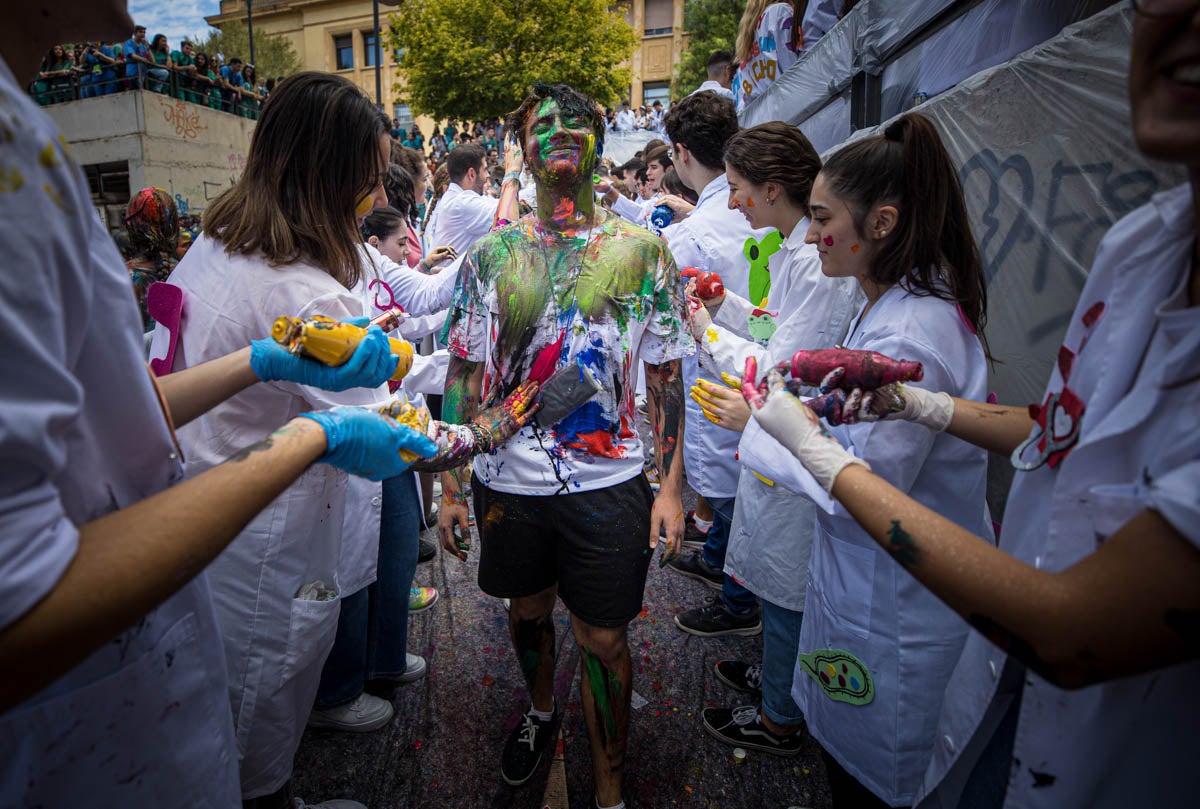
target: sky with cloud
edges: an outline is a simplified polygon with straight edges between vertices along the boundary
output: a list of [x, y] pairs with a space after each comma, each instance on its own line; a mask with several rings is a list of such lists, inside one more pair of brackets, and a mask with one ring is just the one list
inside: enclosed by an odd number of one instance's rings
[[219, 11], [219, 0], [129, 0], [128, 9], [135, 23], [146, 27], [148, 39], [159, 33], [165, 34], [171, 47], [177, 48], [181, 39], [198, 35], [205, 35], [210, 29], [204, 20], [204, 16], [211, 16]]

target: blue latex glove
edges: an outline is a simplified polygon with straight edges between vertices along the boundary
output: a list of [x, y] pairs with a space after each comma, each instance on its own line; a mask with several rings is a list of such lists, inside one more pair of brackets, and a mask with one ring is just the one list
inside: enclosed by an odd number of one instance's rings
[[341, 406], [326, 410], [306, 412], [299, 415], [317, 422], [326, 432], [327, 450], [320, 460], [355, 475], [373, 480], [381, 480], [399, 475], [412, 465], [399, 456], [400, 450], [405, 449], [428, 459], [437, 453], [437, 445], [425, 435], [380, 414], [370, 407]]
[[[371, 326], [351, 357], [344, 365], [334, 367], [292, 353], [271, 338], [252, 341], [250, 362], [252, 369], [261, 381], [287, 381], [332, 391], [341, 391], [357, 387], [377, 387], [387, 381], [396, 370], [400, 358], [392, 354], [388, 336], [377, 326]], [[363, 317], [343, 321], [365, 327], [370, 319]]]

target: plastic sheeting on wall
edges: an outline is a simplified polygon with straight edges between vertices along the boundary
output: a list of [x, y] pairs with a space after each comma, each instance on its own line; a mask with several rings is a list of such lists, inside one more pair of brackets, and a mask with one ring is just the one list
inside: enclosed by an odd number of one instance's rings
[[[996, 360], [990, 383], [1003, 404], [1039, 402], [1070, 316], [1090, 268], [1099, 240], [1114, 222], [1148, 201], [1154, 193], [1186, 181], [1182, 168], [1149, 162], [1139, 154], [1132, 140], [1127, 84], [1133, 11], [1122, 4], [1064, 30], [1060, 35], [1003, 65], [978, 74], [919, 108], [937, 127], [959, 172], [988, 279], [988, 340]], [[991, 463], [990, 493], [996, 515], [1012, 475], [1008, 463]], [[853, 140], [879, 132], [882, 127], [856, 133]]]
[[665, 135], [651, 130], [635, 130], [628, 132], [606, 132], [603, 149], [603, 157], [611, 158], [617, 165], [623, 164], [635, 156], [635, 153], [643, 149], [646, 143], [653, 139], [667, 140]]

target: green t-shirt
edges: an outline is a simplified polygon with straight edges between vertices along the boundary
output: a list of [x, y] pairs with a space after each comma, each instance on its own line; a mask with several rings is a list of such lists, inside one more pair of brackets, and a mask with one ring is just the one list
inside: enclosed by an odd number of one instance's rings
[[170, 55], [171, 62], [180, 67], [185, 67], [193, 65], [194, 61], [193, 57], [185, 56], [180, 50], [173, 50]]

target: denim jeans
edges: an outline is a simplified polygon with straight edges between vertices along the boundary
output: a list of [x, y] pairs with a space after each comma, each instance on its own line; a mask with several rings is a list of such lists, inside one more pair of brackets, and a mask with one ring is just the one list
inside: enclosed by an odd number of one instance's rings
[[798, 725], [804, 717], [790, 694], [796, 661], [803, 612], [795, 611], [761, 599], [763, 636], [762, 661], [762, 712], [767, 718], [781, 725]]
[[366, 588], [342, 598], [334, 645], [324, 666], [315, 702], [316, 709], [323, 710], [349, 703], [361, 694], [367, 681], [375, 678], [396, 679], [406, 671], [409, 594], [417, 564], [420, 518], [415, 473], [410, 471], [383, 481], [377, 580]]
[[[714, 512], [713, 523], [708, 533], [702, 553], [702, 557], [706, 564], [718, 570], [723, 570], [734, 511], [735, 498], [706, 498]], [[755, 595], [739, 584], [726, 573], [722, 589], [722, 599], [726, 606], [736, 613], [744, 613], [753, 608], [755, 601]]]

